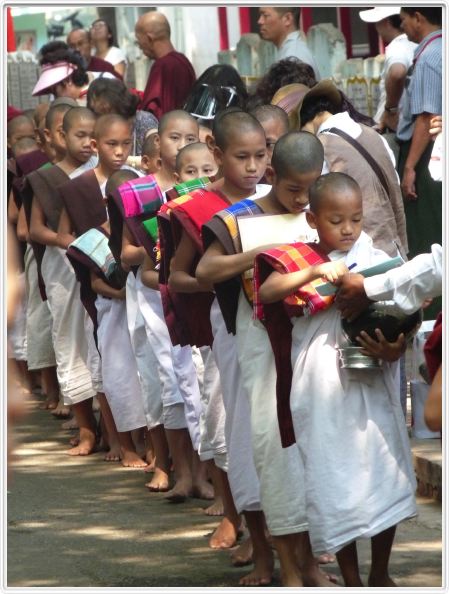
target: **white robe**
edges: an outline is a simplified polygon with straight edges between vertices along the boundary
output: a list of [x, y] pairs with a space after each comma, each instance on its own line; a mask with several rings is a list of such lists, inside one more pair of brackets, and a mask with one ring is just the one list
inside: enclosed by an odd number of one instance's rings
[[136, 360], [141, 388], [143, 403], [147, 426], [151, 430], [162, 423], [162, 415], [163, 409], [161, 395], [161, 388], [158, 369], [158, 362], [156, 356], [146, 333], [144, 320], [139, 308], [137, 300], [136, 278], [131, 271], [127, 276], [126, 291], [126, 298], [127, 320], [132, 349]]
[[[371, 537], [416, 514], [415, 493], [416, 486], [408, 437], [400, 402], [398, 364], [383, 364], [380, 370], [354, 370], [340, 368], [337, 349], [343, 342], [340, 314], [333, 306], [313, 316], [295, 318], [292, 339], [292, 356], [293, 376], [291, 396], [291, 407], [297, 444], [305, 465], [306, 505], [311, 543], [314, 553], [337, 552], [351, 542], [361, 537]], [[357, 263], [357, 270], [388, 259], [384, 253], [373, 248], [371, 239], [364, 232], [349, 253], [333, 252], [328, 256], [332, 259], [346, 257], [346, 264]]]
[[237, 320], [237, 340], [239, 360], [243, 385], [250, 404], [250, 426], [246, 430], [251, 436], [255, 467], [259, 478], [261, 503], [270, 533], [277, 536], [302, 532], [308, 529], [307, 524], [305, 500], [304, 467], [296, 445], [283, 449], [281, 442], [277, 415], [276, 382], [277, 377], [274, 356], [267, 332], [261, 323], [252, 319], [252, 309], [241, 291], [239, 302]]
[[17, 284], [22, 287], [20, 300], [16, 305], [16, 309], [13, 322], [8, 332], [8, 357], [13, 358], [18, 361], [27, 361], [27, 347], [26, 324], [27, 296], [25, 290], [25, 274], [22, 272], [18, 274]]
[[216, 299], [211, 306], [211, 323], [214, 340], [213, 349], [216, 363], [219, 370], [225, 414], [225, 437], [228, 455], [228, 479], [236, 509], [240, 513], [244, 511], [261, 511], [260, 494], [260, 487], [254, 463], [251, 440], [250, 408], [248, 398], [243, 387], [237, 352], [237, 341], [235, 336], [228, 333]]
[[95, 304], [97, 310], [98, 330], [98, 345], [102, 362], [102, 369], [103, 389], [119, 432], [131, 431], [146, 426], [146, 422], [136, 362], [131, 346], [127, 322], [125, 301], [117, 299], [108, 299], [98, 294]]
[[173, 347], [165, 321], [160, 293], [144, 285], [141, 280], [141, 272], [139, 268], [136, 280], [137, 297], [139, 308], [144, 319], [147, 336], [155, 353], [158, 363], [158, 370], [161, 387], [161, 395], [163, 408], [179, 404], [184, 404], [186, 423], [194, 446], [198, 447], [199, 441], [199, 420], [201, 411], [199, 387], [190, 347]]
[[47, 302], [42, 300], [38, 284], [37, 263], [32, 248], [28, 244], [25, 256], [25, 274], [27, 298], [26, 323], [27, 347], [27, 365], [29, 370], [37, 370], [55, 366], [56, 362], [51, 335], [51, 329], [52, 323], [50, 311]]
[[52, 319], [52, 336], [57, 366], [57, 375], [65, 406], [76, 404], [94, 396], [95, 392], [92, 385], [91, 375], [86, 364], [88, 356], [88, 347], [85, 330], [87, 313], [80, 299], [80, 286], [76, 279], [74, 271], [65, 255], [65, 251], [55, 246], [46, 246], [42, 264], [42, 272]]

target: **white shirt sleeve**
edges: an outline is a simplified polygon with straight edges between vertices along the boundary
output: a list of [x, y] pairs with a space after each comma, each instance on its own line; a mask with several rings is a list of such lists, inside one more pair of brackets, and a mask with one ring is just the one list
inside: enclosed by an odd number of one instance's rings
[[115, 46], [111, 46], [107, 54], [104, 59], [110, 63], [115, 66], [115, 65], [120, 63], [123, 62], [127, 63], [127, 61], [125, 53], [119, 48]]
[[392, 300], [404, 313], [412, 313], [420, 308], [425, 299], [441, 296], [442, 290], [442, 246], [434, 243], [431, 248], [431, 253], [421, 254], [397, 268], [380, 275], [364, 279], [364, 286], [366, 294], [371, 300], [376, 301]]

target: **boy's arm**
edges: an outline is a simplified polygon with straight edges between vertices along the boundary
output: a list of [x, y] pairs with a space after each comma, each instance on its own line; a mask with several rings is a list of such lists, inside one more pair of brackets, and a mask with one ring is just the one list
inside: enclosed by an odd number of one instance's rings
[[70, 243], [72, 243], [75, 238], [75, 235], [73, 231], [71, 221], [67, 212], [65, 208], [63, 208], [60, 217], [58, 226], [57, 241], [60, 248], [67, 249]]
[[259, 253], [278, 246], [280, 244], [272, 244], [258, 247], [248, 251], [236, 254], [228, 255], [219, 241], [215, 240], [208, 248], [198, 264], [196, 271], [196, 276], [200, 284], [206, 286], [213, 284], [220, 283], [240, 275], [247, 270], [253, 269], [255, 256]]
[[146, 286], [155, 290], [159, 291], [159, 273], [155, 270], [153, 261], [146, 252], [142, 263], [141, 274], [142, 283]]
[[429, 390], [428, 396], [424, 408], [424, 414], [426, 425], [433, 431], [442, 431], [442, 367], [441, 365], [435, 375]]
[[261, 303], [271, 303], [279, 301], [292, 294], [302, 286], [321, 277], [326, 278], [329, 282], [333, 282], [348, 271], [348, 270], [343, 260], [340, 260], [332, 262], [328, 262], [308, 267], [306, 269], [286, 274], [282, 274], [276, 271], [272, 272], [259, 289], [259, 299]]
[[143, 261], [146, 254], [145, 248], [136, 246], [129, 230], [126, 226], [126, 224], [123, 225], [122, 240], [121, 263], [124, 270], [129, 271], [131, 266], [141, 265]]
[[19, 213], [15, 200], [14, 201], [13, 191], [11, 190], [9, 197], [7, 213], [8, 218], [9, 222], [13, 225], [16, 225], [18, 221], [18, 213]]
[[58, 234], [47, 227], [45, 223], [46, 219], [43, 210], [36, 199], [33, 198], [32, 202], [29, 233], [31, 240], [44, 245], [54, 246], [58, 246]]
[[125, 287], [121, 289], [115, 289], [107, 284], [107, 283], [92, 271], [90, 271], [91, 289], [96, 293], [105, 297], [116, 299], [124, 300], [126, 295]]
[[197, 252], [192, 241], [185, 231], [183, 231], [180, 242], [177, 248], [174, 256], [171, 262], [169, 282], [169, 288], [176, 292], [189, 293], [195, 293], [203, 291], [212, 291], [212, 285], [204, 286], [193, 276], [190, 273], [195, 256]]
[[18, 239], [21, 241], [29, 242], [30, 237], [29, 236], [29, 232], [25, 212], [23, 204], [19, 210], [16, 230]]

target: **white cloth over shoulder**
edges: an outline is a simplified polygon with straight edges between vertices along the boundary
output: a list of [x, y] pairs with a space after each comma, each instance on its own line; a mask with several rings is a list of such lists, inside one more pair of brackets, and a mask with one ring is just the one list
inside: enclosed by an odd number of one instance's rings
[[[343, 342], [340, 314], [333, 306], [313, 316], [295, 318], [292, 337], [292, 355], [293, 377], [290, 401], [297, 444], [305, 465], [306, 502], [310, 537], [314, 554], [334, 553], [358, 538], [369, 538], [406, 519], [416, 515], [415, 490], [416, 484], [412, 463], [409, 441], [400, 401], [398, 364], [384, 364], [380, 370], [341, 369], [337, 349]], [[385, 260], [385, 254], [372, 248], [372, 241], [363, 233], [346, 257], [347, 263], [357, 261], [359, 269]], [[341, 251], [328, 254], [331, 259], [342, 258]]]
[[440, 296], [442, 292], [442, 246], [434, 243], [431, 248], [431, 253], [421, 254], [397, 268], [376, 276], [364, 279], [364, 286], [367, 296], [374, 301], [392, 300], [402, 310], [406, 313], [412, 313], [420, 308], [425, 299]]

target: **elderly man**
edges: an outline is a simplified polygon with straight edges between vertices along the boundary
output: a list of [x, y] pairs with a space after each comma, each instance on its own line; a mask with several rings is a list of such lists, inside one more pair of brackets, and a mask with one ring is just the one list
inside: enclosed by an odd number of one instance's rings
[[298, 27], [300, 12], [300, 8], [286, 7], [261, 7], [259, 10], [259, 16], [258, 23], [260, 30], [260, 35], [264, 40], [271, 41], [277, 48], [276, 61], [290, 57], [295, 57], [308, 64], [314, 69], [316, 80], [320, 79], [318, 68], [312, 55], [306, 43], [301, 37]]
[[122, 80], [122, 77], [117, 73], [112, 64], [100, 58], [91, 55], [91, 42], [89, 32], [81, 28], [71, 30], [67, 37], [67, 45], [72, 49], [80, 54], [82, 58], [87, 71], [96, 73], [99, 72], [107, 72]]
[[153, 113], [159, 120], [164, 113], [182, 107], [196, 79], [195, 73], [191, 64], [185, 56], [175, 50], [170, 40], [170, 26], [167, 19], [162, 13], [155, 11], [144, 13], [137, 21], [135, 28], [135, 34], [137, 42], [141, 50], [149, 59], [154, 60], [149, 76], [142, 100], [142, 108]]

